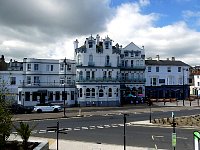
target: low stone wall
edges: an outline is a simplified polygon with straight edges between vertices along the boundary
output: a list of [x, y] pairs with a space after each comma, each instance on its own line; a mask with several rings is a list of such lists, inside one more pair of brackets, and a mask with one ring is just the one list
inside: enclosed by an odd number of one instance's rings
[[[176, 126], [196, 126], [200, 127], [200, 115], [193, 115], [191, 116], [175, 117], [175, 120]], [[171, 117], [167, 118], [160, 118], [152, 120], [152, 123], [156, 124], [165, 125], [171, 125], [173, 121], [173, 118]]]

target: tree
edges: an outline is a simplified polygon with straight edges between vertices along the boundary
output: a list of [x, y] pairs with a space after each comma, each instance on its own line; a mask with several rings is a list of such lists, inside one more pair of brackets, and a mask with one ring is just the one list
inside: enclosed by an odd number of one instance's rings
[[23, 149], [26, 150], [28, 145], [28, 140], [31, 134], [31, 130], [32, 132], [35, 127], [35, 126], [30, 127], [29, 124], [22, 122], [20, 122], [20, 126], [18, 127], [14, 126], [14, 127], [19, 135], [20, 135], [23, 141]]
[[12, 116], [10, 112], [7, 108], [8, 106], [6, 102], [4, 101], [6, 100], [1, 98], [3, 97], [0, 92], [0, 98], [1, 96], [0, 101], [0, 149], [4, 149], [3, 148], [7, 139], [10, 135], [12, 127]]
[[8, 89], [6, 87], [6, 83], [0, 76], [0, 149], [4, 149], [4, 144], [5, 146], [6, 141], [10, 135], [12, 127], [12, 116], [9, 110], [10, 109], [7, 109], [9, 104], [8, 103], [7, 99], [6, 101], [6, 96], [8, 92]]

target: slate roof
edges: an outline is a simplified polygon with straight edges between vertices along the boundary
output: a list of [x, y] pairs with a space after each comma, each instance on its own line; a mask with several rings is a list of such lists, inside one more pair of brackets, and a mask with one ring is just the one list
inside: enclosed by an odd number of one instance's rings
[[156, 60], [145, 60], [145, 64], [148, 66], [149, 65], [153, 65], [157, 66], [155, 65], [162, 66], [189, 66], [189, 65], [181, 61], [179, 61], [173, 60], [175, 61], [169, 60], [158, 60], [160, 61]]

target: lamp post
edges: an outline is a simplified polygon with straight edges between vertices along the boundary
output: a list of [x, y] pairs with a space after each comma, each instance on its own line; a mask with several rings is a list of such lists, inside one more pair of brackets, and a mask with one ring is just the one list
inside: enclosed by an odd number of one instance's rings
[[187, 69], [183, 68], [183, 106], [185, 106], [184, 99], [185, 101], [185, 88], [184, 84], [185, 80], [184, 77], [185, 79], [184, 74], [184, 70], [185, 70]]
[[66, 95], [65, 90], [66, 76], [66, 56], [63, 62], [64, 62], [64, 97], [63, 95], [64, 101], [64, 117], [66, 117], [66, 111], [65, 113], [66, 109], [66, 104], [65, 99]]

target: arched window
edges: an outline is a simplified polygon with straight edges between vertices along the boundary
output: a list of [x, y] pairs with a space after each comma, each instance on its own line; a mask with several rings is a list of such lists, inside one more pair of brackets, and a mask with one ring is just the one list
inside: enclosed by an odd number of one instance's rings
[[89, 56], [89, 62], [93, 62], [93, 55], [91, 53]]
[[112, 88], [109, 88], [108, 93], [108, 97], [112, 97]]
[[90, 89], [88, 87], [86, 90], [86, 98], [89, 98], [90, 96]]
[[79, 54], [77, 58], [77, 64], [80, 65], [81, 65], [82, 61], [81, 63], [81, 55]]
[[103, 97], [104, 95], [103, 90], [101, 88], [99, 91], [99, 97]]
[[92, 96], [94, 99], [95, 95], [95, 88], [92, 88]]
[[81, 70], [79, 73], [79, 80], [82, 80], [83, 78], [83, 72]]
[[82, 88], [80, 88], [79, 92], [79, 96], [82, 97], [83, 92], [82, 94]]

